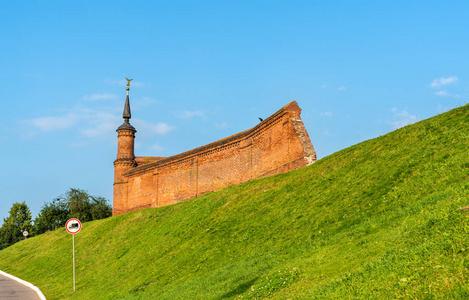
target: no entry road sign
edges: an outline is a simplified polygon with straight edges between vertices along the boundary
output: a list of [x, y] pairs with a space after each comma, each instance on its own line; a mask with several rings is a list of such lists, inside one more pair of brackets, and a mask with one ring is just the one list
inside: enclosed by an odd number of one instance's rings
[[72, 234], [73, 236], [73, 284], [73, 288], [74, 292], [76, 290], [75, 285], [75, 234], [79, 232], [81, 230], [82, 226], [81, 222], [77, 219], [76, 218], [72, 218], [67, 221], [65, 226], [68, 233]]
[[68, 233], [72, 234], [76, 234], [77, 233], [81, 230], [82, 226], [81, 222], [77, 219], [76, 218], [72, 218], [67, 221], [65, 226]]

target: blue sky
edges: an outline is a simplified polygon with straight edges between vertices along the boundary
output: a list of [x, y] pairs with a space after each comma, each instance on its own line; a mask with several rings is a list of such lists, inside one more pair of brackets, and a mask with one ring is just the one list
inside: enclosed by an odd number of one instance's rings
[[125, 77], [132, 78], [130, 96], [132, 112], [131, 124], [137, 129], [136, 156], [170, 156], [205, 144], [255, 126], [259, 117], [265, 118], [295, 99], [303, 110], [302, 118], [319, 158], [365, 140], [385, 134], [407, 124], [433, 116], [469, 102], [469, 1], [177, 1], [2, 1], [0, 5], [0, 80], [2, 84], [0, 136], [2, 167], [0, 190], [0, 224], [14, 202], [26, 201], [35, 217], [43, 204], [66, 192], [70, 188], [81, 188], [96, 196], [103, 196], [112, 201], [113, 165], [117, 149], [116, 128], [121, 125], [125, 94]]

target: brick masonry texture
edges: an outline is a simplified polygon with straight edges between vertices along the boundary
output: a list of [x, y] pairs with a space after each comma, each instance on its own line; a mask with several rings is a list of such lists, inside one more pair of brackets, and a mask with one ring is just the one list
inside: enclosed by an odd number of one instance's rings
[[285, 172], [309, 165], [316, 161], [316, 154], [307, 132], [300, 117], [301, 110], [297, 103], [293, 101], [254, 127], [250, 129], [220, 140], [186, 152], [166, 158], [158, 157], [134, 157], [134, 144], [135, 132], [131, 130], [118, 130], [118, 151], [117, 158], [114, 162], [115, 170], [114, 182], [113, 215], [117, 215], [145, 208], [165, 206], [184, 201], [214, 191], [254, 179]]

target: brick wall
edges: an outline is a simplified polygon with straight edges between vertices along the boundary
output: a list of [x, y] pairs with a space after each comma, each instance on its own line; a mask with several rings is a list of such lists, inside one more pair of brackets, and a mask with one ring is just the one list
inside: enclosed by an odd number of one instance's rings
[[[253, 179], [285, 172], [306, 166], [316, 161], [316, 154], [300, 116], [301, 110], [296, 102], [291, 102], [271, 116], [252, 128], [237, 134], [204, 146], [167, 158], [153, 157], [137, 157], [132, 161], [134, 165], [127, 165], [123, 168], [115, 163], [115, 177], [113, 214], [116, 215], [144, 208], [164, 206], [176, 203], [202, 195], [231, 185], [235, 185]], [[124, 152], [129, 153], [128, 149], [124, 147]]]

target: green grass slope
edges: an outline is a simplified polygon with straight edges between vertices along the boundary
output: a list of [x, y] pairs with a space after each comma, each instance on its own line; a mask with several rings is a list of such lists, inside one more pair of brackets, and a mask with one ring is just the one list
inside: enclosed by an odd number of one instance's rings
[[0, 252], [0, 269], [31, 282], [40, 287], [48, 299], [378, 299], [406, 298], [411, 299], [467, 299], [469, 295], [469, 213], [458, 208], [469, 205], [469, 105], [348, 148], [323, 159], [309, 167], [239, 185], [173, 206], [145, 210], [84, 224], [82, 231], [76, 235], [77, 291], [72, 289], [72, 236], [62, 229], [21, 242]]

